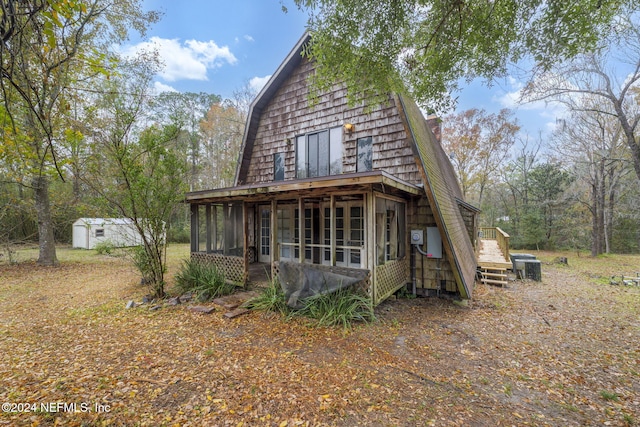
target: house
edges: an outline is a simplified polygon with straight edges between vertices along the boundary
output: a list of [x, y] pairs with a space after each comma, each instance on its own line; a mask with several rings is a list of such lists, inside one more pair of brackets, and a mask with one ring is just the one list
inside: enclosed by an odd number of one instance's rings
[[276, 276], [281, 263], [301, 263], [348, 273], [350, 269], [367, 271], [369, 292], [375, 305], [408, 284], [419, 295], [447, 293], [464, 298], [472, 298], [476, 271], [475, 241], [478, 210], [464, 202], [454, 171], [432, 129], [438, 120], [427, 121], [415, 103], [403, 94], [390, 95], [387, 104], [371, 109], [348, 106], [345, 88], [339, 85], [310, 105], [307, 77], [313, 72], [314, 64], [300, 54], [309, 37], [307, 33], [297, 44], [251, 104], [233, 187], [192, 192], [185, 195], [191, 209], [191, 258], [209, 260], [224, 270], [227, 280], [248, 283], [256, 264], [270, 265]]
[[141, 245], [142, 241], [141, 237], [132, 220], [125, 218], [80, 218], [73, 223], [72, 240], [72, 244], [73, 248], [93, 249], [100, 243], [107, 242], [116, 247], [125, 247]]

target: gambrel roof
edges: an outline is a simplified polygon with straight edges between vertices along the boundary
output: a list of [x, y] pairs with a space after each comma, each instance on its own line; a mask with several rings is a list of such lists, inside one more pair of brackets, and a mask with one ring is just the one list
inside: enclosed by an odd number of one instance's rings
[[238, 165], [236, 170], [235, 185], [239, 185], [244, 184], [243, 177], [246, 176], [250, 163], [250, 158], [262, 111], [277, 91], [282, 83], [288, 78], [293, 71], [302, 61], [302, 48], [310, 39], [310, 33], [306, 32], [300, 39], [262, 89], [251, 104], [243, 138]]
[[[422, 113], [416, 104], [409, 96], [397, 94], [393, 98], [403, 122], [424, 189], [424, 194], [428, 199], [434, 213], [436, 222], [441, 234], [445, 251], [451, 262], [460, 295], [464, 298], [471, 298], [476, 275], [476, 256], [460, 211], [459, 203], [464, 201], [454, 170], [445, 152], [435, 137]], [[261, 91], [251, 105], [243, 139], [235, 180], [236, 188], [246, 186], [245, 178], [249, 171], [252, 155], [262, 113], [284, 83], [302, 62], [302, 49], [310, 39], [310, 34], [306, 33], [298, 42]], [[257, 187], [269, 187], [265, 183]], [[279, 182], [279, 187], [288, 185]]]

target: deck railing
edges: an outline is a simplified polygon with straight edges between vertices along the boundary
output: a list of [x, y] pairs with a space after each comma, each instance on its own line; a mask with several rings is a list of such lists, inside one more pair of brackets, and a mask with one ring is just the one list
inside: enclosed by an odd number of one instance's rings
[[480, 227], [480, 238], [490, 240], [497, 240], [498, 245], [505, 259], [508, 260], [510, 259], [509, 250], [509, 242], [510, 236], [505, 232], [498, 227]]

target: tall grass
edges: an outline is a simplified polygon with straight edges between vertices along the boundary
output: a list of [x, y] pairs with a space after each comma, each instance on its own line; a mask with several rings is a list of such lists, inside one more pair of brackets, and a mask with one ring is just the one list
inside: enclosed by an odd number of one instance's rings
[[361, 322], [368, 323], [376, 320], [371, 300], [365, 293], [349, 288], [343, 288], [331, 293], [323, 293], [307, 298], [303, 302], [304, 306], [294, 314], [301, 315], [309, 317], [316, 320], [318, 325], [331, 327], [336, 326], [341, 326], [345, 329], [351, 329], [353, 322]]
[[205, 301], [233, 293], [236, 285], [226, 282], [223, 274], [213, 264], [201, 261], [190, 259], [186, 259], [182, 263], [178, 271], [175, 276], [175, 285], [177, 290], [181, 293], [191, 292], [195, 294], [200, 301]]
[[268, 287], [264, 288], [259, 295], [247, 301], [244, 305], [244, 307], [254, 310], [273, 312], [286, 316], [290, 315], [291, 309], [286, 303], [283, 291], [277, 281], [272, 280]]
[[326, 326], [330, 327], [341, 326], [345, 329], [350, 329], [354, 322], [372, 322], [376, 320], [371, 300], [365, 293], [349, 288], [344, 288], [334, 292], [319, 294], [303, 300], [303, 307], [298, 310], [294, 310], [286, 304], [284, 295], [277, 281], [272, 281], [269, 287], [264, 289], [261, 294], [245, 303], [245, 307], [256, 310], [275, 312], [289, 318], [296, 316], [304, 316], [315, 320], [317, 326]]

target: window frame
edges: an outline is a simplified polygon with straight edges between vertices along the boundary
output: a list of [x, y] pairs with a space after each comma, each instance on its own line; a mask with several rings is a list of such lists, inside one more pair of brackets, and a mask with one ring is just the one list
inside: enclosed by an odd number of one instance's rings
[[285, 153], [281, 152], [273, 153], [273, 181], [285, 181]]
[[[368, 172], [373, 170], [373, 138], [370, 134], [369, 136], [358, 138], [356, 142], [356, 172]], [[366, 153], [361, 153], [361, 147], [366, 147], [367, 149]]]
[[296, 159], [295, 163], [297, 179], [310, 178], [337, 175], [341, 174], [343, 170], [344, 147], [342, 133], [342, 127], [332, 127], [299, 135], [295, 137], [296, 144], [295, 149]]

